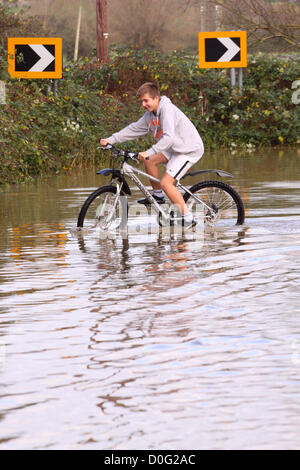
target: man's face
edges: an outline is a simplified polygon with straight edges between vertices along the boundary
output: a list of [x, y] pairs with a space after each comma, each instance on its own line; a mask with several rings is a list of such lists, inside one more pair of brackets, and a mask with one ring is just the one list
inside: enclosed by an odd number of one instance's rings
[[159, 104], [159, 98], [157, 95], [155, 98], [151, 98], [149, 94], [150, 93], [143, 94], [140, 98], [141, 103], [144, 109], [148, 111], [155, 112], [157, 111]]

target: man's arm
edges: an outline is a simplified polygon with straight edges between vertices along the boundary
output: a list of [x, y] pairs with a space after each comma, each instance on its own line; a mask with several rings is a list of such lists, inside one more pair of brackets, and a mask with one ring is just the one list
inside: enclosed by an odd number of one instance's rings
[[136, 122], [132, 123], [120, 131], [111, 135], [111, 136], [101, 140], [107, 140], [111, 144], [120, 143], [135, 139], [140, 136], [146, 135], [149, 131], [147, 120], [145, 114]]

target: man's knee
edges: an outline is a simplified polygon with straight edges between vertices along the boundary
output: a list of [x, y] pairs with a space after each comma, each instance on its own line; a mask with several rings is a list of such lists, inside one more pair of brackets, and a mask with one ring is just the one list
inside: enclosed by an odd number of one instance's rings
[[144, 160], [145, 165], [155, 165], [155, 166], [162, 163], [167, 163], [168, 161], [168, 159], [161, 153], [157, 154], [155, 154], [150, 157], [149, 160]]
[[151, 159], [147, 160], [144, 159], [143, 163], [144, 163], [145, 168], [147, 171], [151, 169], [152, 168], [154, 167], [152, 166], [156, 166], [154, 162], [151, 162]]
[[166, 189], [171, 186], [174, 185], [175, 181], [176, 181], [172, 176], [167, 173], [165, 173], [161, 179], [160, 182], [161, 187], [163, 190]]

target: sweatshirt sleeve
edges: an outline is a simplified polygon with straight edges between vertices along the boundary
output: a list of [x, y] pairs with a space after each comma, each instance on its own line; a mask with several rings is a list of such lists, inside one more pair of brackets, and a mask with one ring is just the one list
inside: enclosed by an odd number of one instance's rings
[[147, 134], [149, 131], [149, 129], [145, 113], [139, 120], [129, 125], [120, 131], [111, 135], [111, 136], [106, 139], [112, 144], [125, 142]]
[[150, 148], [146, 151], [149, 156], [160, 153], [164, 153], [164, 150], [168, 150], [174, 143], [176, 137], [175, 130], [175, 117], [174, 113], [164, 110], [161, 114], [160, 119], [162, 124], [163, 134], [161, 138]]

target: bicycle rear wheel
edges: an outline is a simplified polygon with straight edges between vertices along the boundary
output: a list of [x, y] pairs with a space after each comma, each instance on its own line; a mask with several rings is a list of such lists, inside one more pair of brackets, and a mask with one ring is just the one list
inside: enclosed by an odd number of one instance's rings
[[[240, 225], [244, 223], [245, 215], [244, 205], [242, 200], [236, 190], [226, 183], [212, 180], [213, 181], [204, 181], [196, 184], [190, 188], [190, 192], [203, 201], [206, 205], [203, 205], [204, 223], [213, 226], [226, 227], [234, 225]], [[199, 206], [189, 193], [185, 192], [184, 197], [185, 202], [195, 203]]]
[[77, 223], [77, 227], [84, 227], [93, 229], [98, 227], [102, 230], [112, 230], [125, 228], [127, 223], [127, 198], [122, 192], [118, 195], [116, 186], [111, 185], [101, 187], [94, 191], [87, 199], [83, 205], [79, 214]]

